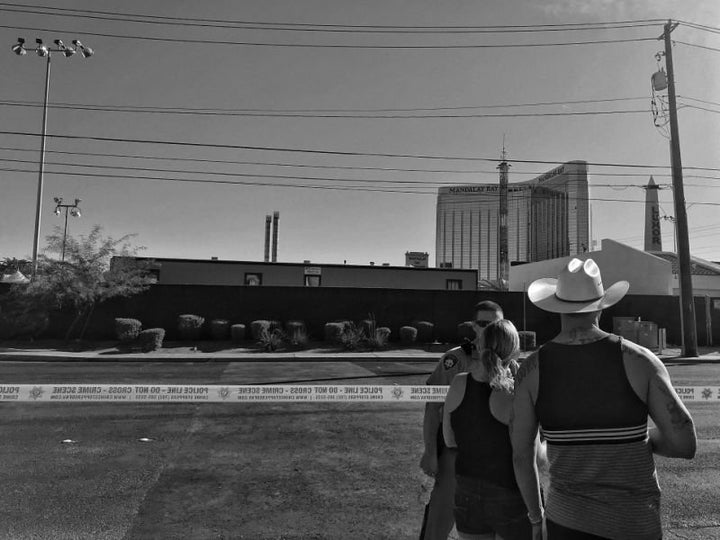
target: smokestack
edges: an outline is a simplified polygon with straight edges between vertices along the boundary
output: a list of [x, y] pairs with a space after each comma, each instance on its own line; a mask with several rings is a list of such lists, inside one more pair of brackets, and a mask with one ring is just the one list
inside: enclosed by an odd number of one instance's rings
[[271, 215], [266, 215], [265, 233], [264, 256], [264, 262], [269, 262], [270, 258], [270, 241], [271, 219]]
[[272, 238], [273, 236], [272, 245], [272, 262], [277, 262], [277, 253], [278, 233], [279, 211], [275, 211], [273, 214], [273, 233]]

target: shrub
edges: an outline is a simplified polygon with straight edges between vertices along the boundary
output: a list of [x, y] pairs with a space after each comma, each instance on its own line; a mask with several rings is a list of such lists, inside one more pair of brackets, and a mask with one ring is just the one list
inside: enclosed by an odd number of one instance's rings
[[298, 349], [306, 349], [309, 340], [307, 332], [304, 327], [295, 327], [288, 335], [287, 339], [292, 347]]
[[265, 320], [256, 320], [251, 322], [250, 326], [252, 339], [258, 341], [262, 338], [264, 333], [269, 333], [271, 330], [271, 321]]
[[399, 336], [401, 344], [407, 345], [415, 343], [417, 338], [418, 331], [415, 327], [411, 326], [402, 326], [399, 330]]
[[245, 341], [246, 328], [244, 324], [234, 324], [230, 327], [231, 339], [233, 343], [239, 343]]
[[520, 345], [521, 350], [525, 351], [534, 350], [536, 347], [536, 332], [532, 331], [519, 331]]
[[210, 324], [210, 332], [213, 339], [218, 340], [223, 340], [228, 338], [230, 325], [229, 321], [224, 319], [213, 319]]
[[376, 322], [373, 317], [369, 319], [365, 319], [359, 322], [359, 329], [363, 332], [365, 336], [371, 336], [374, 332], [376, 328]]
[[324, 329], [324, 340], [329, 343], [334, 343], [332, 344], [340, 343], [340, 339], [347, 324], [344, 320], [340, 322], [330, 322], [325, 324]]
[[276, 350], [281, 347], [285, 339], [283, 332], [279, 329], [275, 329], [271, 331], [267, 330], [263, 331], [258, 342], [259, 346], [265, 351], [271, 352]]
[[121, 342], [126, 343], [132, 341], [137, 338], [141, 330], [142, 323], [139, 320], [131, 318], [115, 318], [115, 334], [117, 339]]
[[434, 332], [434, 324], [430, 322], [424, 321], [418, 321], [412, 325], [417, 329], [417, 341], [421, 343], [429, 343], [433, 342], [434, 338], [433, 336]]
[[181, 339], [186, 340], [195, 340], [199, 339], [202, 327], [204, 323], [204, 318], [200, 316], [191, 314], [183, 314], [178, 316], [178, 333]]
[[345, 349], [353, 351], [357, 349], [361, 343], [365, 340], [366, 336], [364, 329], [355, 325], [353, 322], [345, 325], [344, 329], [340, 335], [340, 341]]
[[391, 332], [390, 328], [384, 327], [380, 327], [375, 330], [375, 333], [366, 340], [369, 347], [374, 350], [381, 349], [387, 346]]
[[139, 332], [137, 339], [142, 351], [147, 352], [158, 350], [162, 347], [163, 340], [165, 335], [165, 330], [161, 328], [151, 328]]
[[288, 335], [291, 336], [298, 330], [306, 331], [306, 327], [304, 321], [295, 320], [291, 320], [286, 322], [285, 326], [285, 330]]
[[457, 326], [459, 342], [463, 342], [465, 339], [469, 340], [473, 340], [477, 337], [471, 321], [466, 321], [461, 323]]

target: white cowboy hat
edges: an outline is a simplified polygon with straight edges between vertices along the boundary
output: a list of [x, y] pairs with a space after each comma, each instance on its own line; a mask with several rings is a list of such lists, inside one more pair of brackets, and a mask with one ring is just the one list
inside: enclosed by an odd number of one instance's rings
[[629, 283], [623, 280], [615, 283], [606, 290], [603, 287], [600, 271], [596, 263], [591, 259], [581, 260], [574, 257], [560, 273], [557, 279], [551, 278], [542, 278], [534, 281], [528, 288], [528, 297], [532, 303], [541, 309], [555, 313], [586, 313], [601, 310], [613, 305], [623, 298], [629, 288]]

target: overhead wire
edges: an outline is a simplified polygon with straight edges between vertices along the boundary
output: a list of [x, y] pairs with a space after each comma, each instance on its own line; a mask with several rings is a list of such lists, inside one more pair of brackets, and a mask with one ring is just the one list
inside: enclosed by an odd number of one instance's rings
[[[250, 150], [310, 154], [356, 157], [381, 157], [409, 159], [443, 160], [452, 161], [479, 161], [497, 163], [504, 161], [511, 163], [547, 164], [554, 165], [562, 164], [564, 160], [542, 160], [510, 159], [504, 160], [500, 158], [447, 156], [424, 154], [370, 152], [330, 150], [316, 150], [312, 149], [276, 146], [244, 145], [221, 143], [203, 143], [187, 141], [142, 139], [113, 137], [87, 136], [62, 134], [46, 134], [45, 137], [59, 139], [138, 144], [151, 144], [186, 147]], [[590, 166], [654, 169], [669, 169], [670, 165], [638, 164], [627, 164], [607, 162], [586, 162]], [[39, 133], [7, 130], [0, 130], [0, 135], [40, 137]], [[689, 166], [682, 166], [687, 170], [713, 171], [718, 172], [720, 168]]]

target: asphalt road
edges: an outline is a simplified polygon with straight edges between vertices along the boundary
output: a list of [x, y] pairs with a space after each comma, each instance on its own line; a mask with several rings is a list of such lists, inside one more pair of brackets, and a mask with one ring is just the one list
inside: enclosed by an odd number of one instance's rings
[[[251, 423], [253, 412], [239, 412], [244, 405], [236, 404], [231, 412], [222, 404], [150, 404], [118, 403], [87, 404], [77, 403], [1, 403], [0, 408], [0, 449], [5, 463], [0, 473], [0, 538], [88, 538], [99, 539], [170, 538], [235, 538], [211, 532], [227, 517], [218, 516], [214, 525], [196, 534], [185, 534], [179, 524], [185, 517], [171, 515], [183, 506], [180, 500], [172, 506], [156, 506], [172, 503], [173, 493], [158, 493], [159, 488], [172, 489], [158, 480], [167, 475], [168, 463], [189, 462], [209, 456], [222, 460], [223, 426], [231, 425], [239, 432], [237, 416]], [[0, 361], [0, 384], [102, 383], [217, 384], [422, 384], [435, 363], [428, 362], [220, 362], [16, 362]], [[700, 441], [698, 455], [693, 461], [658, 459], [658, 470], [664, 498], [666, 537], [699, 540], [720, 538], [720, 510], [717, 503], [720, 490], [720, 404], [687, 404], [697, 424]], [[720, 386], [720, 363], [667, 363], [675, 386]], [[254, 411], [274, 422], [293, 422], [282, 407], [255, 403]], [[419, 404], [396, 404], [392, 410], [413, 421], [421, 416]], [[218, 444], [209, 454], [201, 441], [192, 447], [197, 456], [183, 454], [183, 441], [205, 438]], [[300, 408], [328, 413], [335, 404], [303, 404]], [[415, 450], [409, 450], [408, 467], [416, 468]], [[419, 422], [409, 433], [411, 439], [419, 438]], [[164, 533], [150, 532], [154, 523], [162, 523]], [[393, 538], [412, 538], [401, 529]], [[156, 446], [139, 442], [144, 439], [159, 441]], [[207, 487], [211, 495], [217, 488], [217, 483]], [[219, 478], [216, 482], [227, 484], [230, 480]]]

